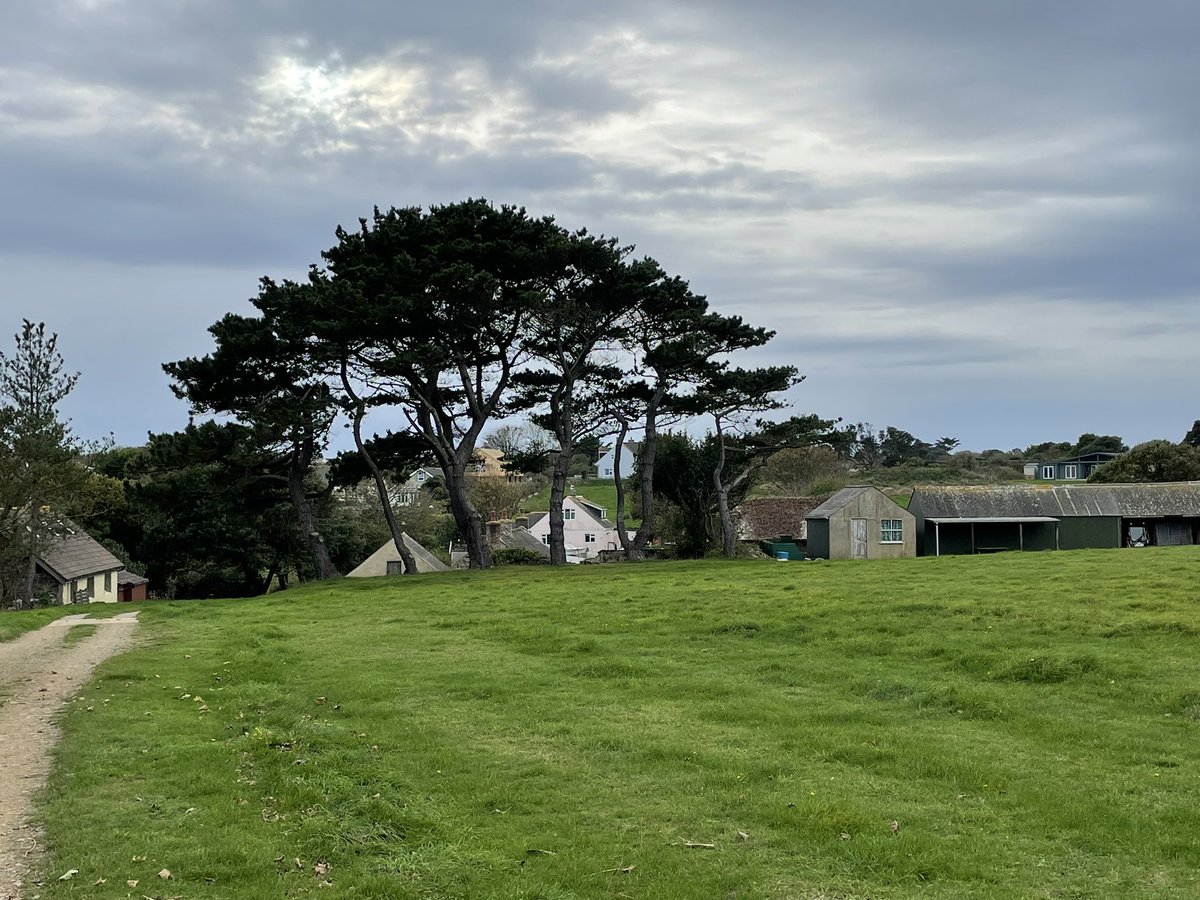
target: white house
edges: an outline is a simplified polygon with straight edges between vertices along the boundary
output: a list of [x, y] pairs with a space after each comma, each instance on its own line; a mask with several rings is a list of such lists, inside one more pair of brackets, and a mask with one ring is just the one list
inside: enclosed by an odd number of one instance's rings
[[64, 520], [61, 532], [51, 546], [37, 559], [37, 566], [44, 579], [43, 585], [51, 589], [56, 603], [89, 602], [118, 602], [118, 576], [125, 565], [72, 521]]
[[419, 501], [421, 488], [433, 481], [441, 479], [442, 473], [439, 469], [422, 467], [415, 470], [405, 482], [393, 491], [393, 501], [399, 505], [413, 505]]
[[[637, 453], [640, 451], [641, 442], [627, 441], [620, 446], [620, 470], [622, 477], [627, 477], [633, 473]], [[614, 463], [616, 459], [616, 449], [615, 445], [605, 452], [599, 459], [597, 463], [597, 477], [602, 478], [612, 478], [614, 474]]]
[[[606, 518], [606, 509], [580, 496], [568, 496], [563, 500], [564, 536], [569, 561], [579, 561], [597, 556], [601, 550], [614, 550], [620, 547], [619, 534], [614, 524]], [[549, 545], [550, 525], [548, 512], [529, 513], [527, 527], [531, 534], [544, 544]]]

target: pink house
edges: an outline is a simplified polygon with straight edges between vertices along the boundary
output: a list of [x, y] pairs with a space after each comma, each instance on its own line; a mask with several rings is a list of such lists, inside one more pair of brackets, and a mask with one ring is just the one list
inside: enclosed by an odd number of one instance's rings
[[[564, 536], [569, 561], [576, 562], [597, 556], [601, 550], [619, 549], [620, 543], [617, 528], [606, 516], [606, 509], [580, 496], [568, 496], [563, 500]], [[528, 528], [532, 535], [549, 545], [550, 524], [548, 511], [528, 514]]]

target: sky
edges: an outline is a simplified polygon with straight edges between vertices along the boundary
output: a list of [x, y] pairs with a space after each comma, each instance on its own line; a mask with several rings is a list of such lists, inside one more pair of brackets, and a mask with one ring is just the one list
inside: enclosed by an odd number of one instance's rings
[[23, 317], [46, 322], [81, 381], [64, 408], [79, 435], [131, 444], [187, 424], [187, 405], [173, 397], [161, 363], [210, 351], [207, 327], [228, 311], [248, 313], [260, 276], [299, 277], [335, 242], [334, 231], [379, 207], [439, 204], [480, 196], [630, 242], [707, 296], [714, 309], [778, 331], [746, 364], [794, 364], [807, 378], [788, 395], [798, 412], [901, 427], [928, 441], [951, 435], [966, 449], [1009, 448], [1091, 432], [1179, 440], [1200, 413], [1195, 391], [1200, 329], [1200, 170], [1197, 165], [1200, 6], [1189, 0], [1003, 0], [890, 0], [584, 3], [573, 0], [342, 0], [43, 0], [0, 7], [0, 336], [15, 333]]

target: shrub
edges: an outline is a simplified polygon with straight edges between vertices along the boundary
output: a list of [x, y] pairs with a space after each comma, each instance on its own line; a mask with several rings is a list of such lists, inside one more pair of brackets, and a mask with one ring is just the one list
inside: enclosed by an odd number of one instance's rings
[[534, 550], [521, 548], [508, 548], [498, 550], [493, 553], [493, 562], [495, 566], [518, 566], [545, 565], [549, 563], [549, 559]]

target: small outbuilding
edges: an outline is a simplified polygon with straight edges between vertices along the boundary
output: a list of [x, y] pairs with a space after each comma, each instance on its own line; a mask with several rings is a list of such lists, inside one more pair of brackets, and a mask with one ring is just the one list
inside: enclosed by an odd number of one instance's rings
[[[403, 563], [398, 549], [394, 541], [390, 539], [350, 573], [346, 577], [368, 577], [403, 574]], [[402, 537], [416, 564], [418, 574], [447, 571], [450, 568], [406, 533], [402, 532]]]
[[148, 579], [135, 573], [123, 569], [117, 574], [118, 600], [122, 602], [129, 602], [146, 600], [148, 596]]
[[810, 511], [806, 517], [807, 535], [807, 557], [829, 559], [871, 559], [911, 557], [916, 555], [916, 524], [913, 515], [875, 487], [861, 485], [843, 488], [823, 503]]

